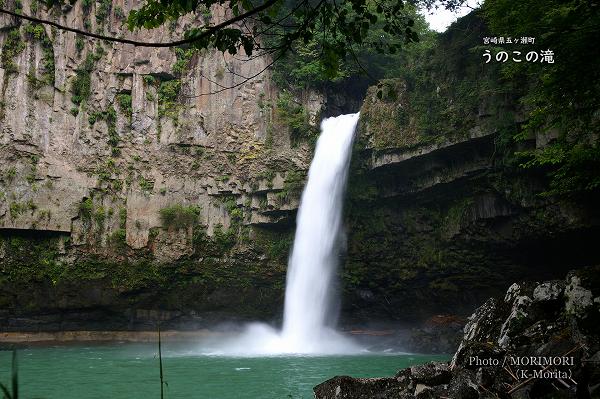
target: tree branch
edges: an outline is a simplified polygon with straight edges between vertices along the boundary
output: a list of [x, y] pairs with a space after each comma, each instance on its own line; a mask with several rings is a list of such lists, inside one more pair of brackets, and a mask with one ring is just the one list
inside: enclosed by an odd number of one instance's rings
[[[224, 91], [228, 90], [233, 89], [242, 85], [255, 78], [264, 72], [272, 66], [276, 62], [280, 59], [283, 54], [283, 52], [276, 57], [265, 67], [256, 73], [250, 76], [245, 78], [241, 81], [230, 86], [223, 86], [219, 84], [217, 85], [222, 87], [217, 90], [212, 91], [205, 93], [201, 93], [196, 95], [186, 96], [182, 96], [185, 98], [196, 98], [211, 95], [217, 94]], [[213, 80], [206, 79], [210, 82]]]
[[46, 20], [31, 16], [22, 14], [18, 14], [12, 11], [0, 8], [0, 13], [9, 15], [20, 19], [24, 19], [33, 22], [45, 24], [56, 27], [61, 30], [72, 32], [101, 40], [126, 44], [142, 47], [174, 47], [195, 42], [210, 36], [216, 32], [230, 25], [243, 20], [268, 8], [275, 4], [279, 0], [268, 0], [263, 4], [237, 16], [218, 24], [208, 28], [203, 32], [193, 38], [183, 39], [171, 42], [143, 42], [129, 39], [119, 38], [93, 33], [62, 25], [52, 21]]

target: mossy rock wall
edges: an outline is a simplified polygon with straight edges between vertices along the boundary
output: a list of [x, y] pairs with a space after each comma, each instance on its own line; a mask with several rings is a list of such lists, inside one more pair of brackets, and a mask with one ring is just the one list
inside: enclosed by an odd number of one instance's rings
[[526, 170], [520, 167], [515, 152], [545, 144], [539, 137], [515, 144], [509, 140], [523, 122], [523, 110], [519, 99], [528, 87], [522, 82], [503, 81], [499, 67], [484, 64], [479, 45], [488, 30], [474, 12], [453, 25], [415, 68], [409, 68], [401, 79], [385, 80], [369, 89], [362, 110], [349, 180], [349, 193], [346, 207], [348, 240], [345, 266], [342, 272], [345, 306], [349, 319], [368, 320], [376, 317], [401, 321], [422, 320], [433, 314], [468, 314], [489, 295], [502, 294], [513, 281], [562, 277], [570, 268], [600, 263], [600, 255], [594, 243], [600, 229], [600, 213], [596, 206], [600, 193], [592, 192], [576, 197], [563, 198], [540, 195], [549, 187], [545, 170]]

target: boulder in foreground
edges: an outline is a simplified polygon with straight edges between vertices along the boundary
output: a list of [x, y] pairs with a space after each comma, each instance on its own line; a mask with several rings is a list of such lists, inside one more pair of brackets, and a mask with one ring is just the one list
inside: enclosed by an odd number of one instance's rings
[[558, 280], [541, 283], [527, 283], [513, 284], [508, 290], [503, 300], [489, 299], [470, 316], [460, 346], [449, 363], [433, 362], [401, 370], [394, 377], [370, 378], [335, 377], [316, 386], [313, 391], [316, 399], [474, 398], [592, 398], [600, 396], [600, 266], [568, 273], [566, 280]]

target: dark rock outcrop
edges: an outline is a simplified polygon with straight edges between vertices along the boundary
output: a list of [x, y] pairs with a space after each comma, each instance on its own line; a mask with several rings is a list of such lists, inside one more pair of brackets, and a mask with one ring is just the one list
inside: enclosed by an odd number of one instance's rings
[[422, 353], [454, 353], [458, 347], [462, 337], [462, 333], [465, 323], [465, 319], [456, 316], [448, 315], [436, 315], [427, 320], [422, 326], [412, 329], [402, 344], [405, 349], [413, 352]]
[[315, 399], [404, 398], [589, 398], [600, 397], [600, 266], [569, 273], [565, 281], [557, 280], [539, 284], [529, 283], [512, 284], [502, 300], [490, 298], [472, 314], [464, 330], [462, 341], [452, 360], [446, 363], [433, 362], [401, 370], [394, 377], [365, 379], [346, 377], [335, 377], [315, 387]]

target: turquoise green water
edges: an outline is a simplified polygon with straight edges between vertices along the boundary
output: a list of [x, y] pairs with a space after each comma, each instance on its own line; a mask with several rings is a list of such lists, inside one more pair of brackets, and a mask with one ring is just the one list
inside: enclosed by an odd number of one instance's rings
[[[399, 369], [432, 360], [446, 360], [443, 356], [408, 355], [401, 354], [313, 357], [292, 357], [288, 356], [255, 358], [217, 357], [200, 355], [180, 344], [176, 346], [165, 343], [163, 347], [164, 378], [168, 385], [165, 389], [165, 398], [250, 399], [283, 399], [312, 398], [312, 387], [335, 375], [348, 375], [358, 377], [391, 376]], [[109, 398], [148, 399], [160, 397], [159, 370], [155, 344], [112, 344], [99, 346], [69, 346], [22, 349], [18, 351], [20, 389], [20, 398], [74, 399]], [[3, 350], [0, 354], [0, 382], [9, 382], [11, 353]]]

